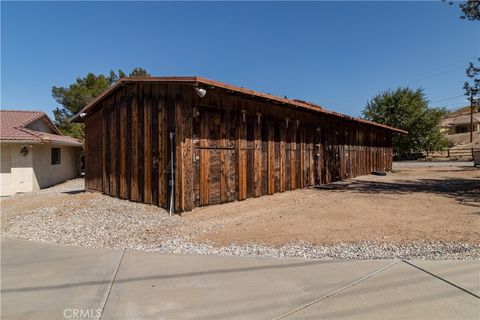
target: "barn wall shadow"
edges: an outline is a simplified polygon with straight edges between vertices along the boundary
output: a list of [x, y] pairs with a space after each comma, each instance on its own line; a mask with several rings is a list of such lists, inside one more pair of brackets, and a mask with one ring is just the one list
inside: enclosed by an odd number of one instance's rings
[[346, 188], [331, 190], [335, 192], [355, 192], [369, 194], [375, 193], [392, 194], [428, 193], [432, 193], [452, 198], [466, 205], [476, 206], [480, 207], [480, 179], [476, 178], [441, 178], [439, 179], [432, 179], [404, 180], [398, 180], [394, 182], [369, 181], [365, 180], [353, 180]]

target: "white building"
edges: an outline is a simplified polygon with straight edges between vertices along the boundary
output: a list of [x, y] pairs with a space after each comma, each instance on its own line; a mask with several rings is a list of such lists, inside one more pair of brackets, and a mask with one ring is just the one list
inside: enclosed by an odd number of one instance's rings
[[30, 192], [54, 185], [77, 176], [80, 172], [80, 158], [82, 147], [82, 143], [76, 139], [62, 134], [45, 113], [33, 111], [0, 110], [0, 117], [1, 174], [0, 179], [0, 196], [8, 196], [18, 193]]

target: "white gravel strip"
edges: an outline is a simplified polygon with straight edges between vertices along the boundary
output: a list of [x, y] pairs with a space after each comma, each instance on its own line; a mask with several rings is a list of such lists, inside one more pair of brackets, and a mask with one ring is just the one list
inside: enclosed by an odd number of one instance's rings
[[438, 260], [480, 260], [480, 245], [472, 245], [461, 243], [421, 243], [417, 242], [404, 245], [398, 245], [387, 243], [378, 244], [378, 243], [365, 242], [358, 244], [350, 244], [342, 243], [329, 246], [321, 246], [302, 243], [294, 243], [278, 247], [265, 246], [256, 244], [223, 246], [219, 247], [212, 244], [191, 242], [184, 238], [173, 238], [161, 240], [159, 244], [145, 244], [134, 241], [123, 241], [120, 236], [108, 237], [108, 240], [96, 241], [86, 238], [78, 238], [71, 236], [60, 238], [45, 237], [44, 234], [38, 233], [30, 237], [22, 236], [16, 237], [9, 234], [3, 234], [2, 237], [23, 239], [35, 241], [51, 242], [59, 244], [106, 248], [126, 249], [138, 251], [157, 252], [171, 254], [241, 256], [270, 257], [283, 258], [326, 259], [367, 260], [371, 259]]
[[397, 245], [386, 243], [381, 244], [368, 242], [364, 242], [360, 244], [348, 244], [342, 243], [329, 246], [321, 246], [302, 243], [292, 243], [278, 248], [254, 244], [244, 245], [234, 245], [219, 247], [209, 244], [192, 243], [187, 240], [181, 239], [172, 239], [167, 241], [162, 241], [162, 244], [156, 247], [128, 248], [134, 250], [155, 251], [164, 253], [187, 254], [210, 255], [245, 256], [257, 256], [287, 258], [324, 259], [340, 259], [355, 260], [378, 259], [409, 259], [432, 260], [442, 260], [446, 259], [457, 260], [476, 260], [480, 259], [480, 245], [473, 246], [468, 244], [450, 243], [411, 243], [407, 245]]

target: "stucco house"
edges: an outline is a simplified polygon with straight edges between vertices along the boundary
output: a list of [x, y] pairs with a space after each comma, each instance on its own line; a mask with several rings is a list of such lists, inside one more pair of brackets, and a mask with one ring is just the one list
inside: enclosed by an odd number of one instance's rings
[[[470, 128], [471, 122], [470, 114], [463, 114], [465, 115], [460, 115], [453, 117], [446, 118], [442, 121], [441, 126], [442, 130], [448, 134], [454, 134], [470, 132]], [[473, 114], [473, 132], [476, 132], [480, 131], [480, 112], [478, 112]]]
[[54, 185], [77, 176], [80, 171], [80, 157], [82, 149], [82, 143], [76, 139], [62, 135], [58, 129], [45, 113], [33, 111], [1, 110], [0, 115], [1, 172], [0, 179], [0, 196], [9, 196], [18, 193], [30, 192]]

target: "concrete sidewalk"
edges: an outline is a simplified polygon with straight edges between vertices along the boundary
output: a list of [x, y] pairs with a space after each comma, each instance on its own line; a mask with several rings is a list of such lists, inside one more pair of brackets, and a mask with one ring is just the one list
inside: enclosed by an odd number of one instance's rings
[[237, 319], [398, 319], [402, 318], [429, 319], [478, 319], [480, 314], [480, 261], [337, 261], [211, 256], [187, 256], [62, 246], [17, 240], [2, 240], [1, 265], [1, 319]]

